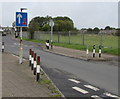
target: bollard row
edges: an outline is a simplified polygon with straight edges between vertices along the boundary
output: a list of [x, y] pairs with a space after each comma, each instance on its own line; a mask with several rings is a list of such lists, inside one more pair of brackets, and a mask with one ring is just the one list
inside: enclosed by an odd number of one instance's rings
[[35, 53], [33, 53], [35, 52], [30, 49], [29, 52], [29, 67], [30, 65], [32, 72], [33, 70], [33, 75], [36, 75], [36, 81], [39, 81], [40, 79], [40, 69], [41, 71], [40, 62], [40, 56], [36, 56], [38, 55]]
[[[93, 45], [93, 58], [97, 57], [95, 56], [96, 54], [96, 47], [97, 46]], [[99, 49], [99, 56], [98, 54], [99, 58], [103, 55], [101, 55], [102, 51], [101, 52], [102, 46], [100, 44]], [[89, 51], [87, 46], [86, 54], [88, 55]]]

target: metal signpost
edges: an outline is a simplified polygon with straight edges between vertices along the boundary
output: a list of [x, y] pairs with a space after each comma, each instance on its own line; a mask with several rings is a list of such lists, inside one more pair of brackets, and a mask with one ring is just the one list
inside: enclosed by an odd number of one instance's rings
[[[20, 54], [19, 55], [20, 55], [19, 63], [22, 64], [22, 55], [23, 55], [23, 49], [22, 49], [22, 27], [27, 27], [27, 13], [24, 12], [22, 12], [22, 10], [24, 10], [24, 9], [21, 9], [21, 12], [16, 12], [16, 27], [20, 27]], [[25, 9], [26, 10], [26, 9]]]
[[52, 38], [53, 30], [54, 22], [51, 18], [49, 25], [51, 26], [51, 34], [50, 38], [51, 50], [52, 48]]

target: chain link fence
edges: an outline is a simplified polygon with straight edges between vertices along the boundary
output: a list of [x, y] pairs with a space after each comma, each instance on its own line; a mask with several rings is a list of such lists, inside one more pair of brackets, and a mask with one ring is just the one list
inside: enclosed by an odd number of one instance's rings
[[[76, 32], [72, 31], [68, 31], [66, 32], [53, 32], [52, 38], [53, 44], [54, 42], [57, 43], [62, 43], [73, 44], [77, 44], [87, 46], [91, 46], [95, 45], [97, 46], [101, 45], [107, 47], [112, 47], [117, 48], [118, 46], [118, 38], [117, 36], [109, 35], [102, 33], [94, 34], [90, 34], [83, 32]], [[50, 31], [46, 32], [42, 31], [36, 31], [34, 34], [34, 35], [33, 39], [38, 40], [47, 41], [45, 40], [50, 40]], [[23, 35], [23, 37], [28, 38], [30, 38], [30, 33], [26, 32], [24, 32]]]

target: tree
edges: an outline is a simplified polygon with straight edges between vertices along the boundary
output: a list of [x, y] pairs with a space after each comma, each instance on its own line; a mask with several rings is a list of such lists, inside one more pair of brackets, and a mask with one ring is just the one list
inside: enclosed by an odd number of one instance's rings
[[75, 30], [73, 22], [70, 18], [66, 17], [57, 17], [53, 18], [53, 19], [55, 23], [54, 30], [55, 31], [66, 31]]
[[50, 26], [47, 24], [45, 24], [42, 28], [43, 31], [50, 31]]
[[100, 30], [98, 29], [100, 28], [96, 27], [93, 29], [93, 33], [96, 34], [98, 34]]
[[115, 34], [116, 36], [120, 36], [120, 28], [117, 28], [119, 29], [115, 29], [117, 30]]
[[74, 28], [74, 24], [72, 20], [68, 17], [64, 16], [66, 17], [56, 17], [52, 18], [52, 17], [47, 15], [46, 17], [41, 17], [39, 16], [32, 19], [29, 24], [29, 29], [30, 33], [33, 33], [35, 31], [50, 31], [50, 29], [49, 22], [51, 18], [53, 20], [55, 24], [53, 28], [54, 31], [69, 31], [74, 30], [74, 31], [78, 29]]
[[88, 28], [87, 31], [87, 33], [91, 33], [89, 34], [93, 33], [93, 29], [92, 28]]
[[14, 28], [16, 23], [15, 20], [12, 24], [13, 29]]
[[105, 29], [106, 30], [111, 30], [111, 27], [110, 26], [106, 26]]
[[38, 23], [34, 21], [34, 19], [30, 21], [29, 26], [30, 38], [31, 39], [35, 38], [32, 36], [34, 36], [34, 32], [39, 30], [39, 24]]

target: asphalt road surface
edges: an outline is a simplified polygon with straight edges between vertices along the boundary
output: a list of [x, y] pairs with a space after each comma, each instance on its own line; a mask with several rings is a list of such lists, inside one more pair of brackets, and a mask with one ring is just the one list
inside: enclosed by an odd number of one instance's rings
[[[66, 97], [117, 97], [113, 95], [118, 95], [118, 66], [114, 66], [113, 64], [98, 62], [94, 62], [86, 61], [78, 59], [68, 57], [47, 52], [43, 51], [41, 47], [40, 48], [40, 44], [31, 42], [23, 41], [23, 56], [24, 58], [28, 58], [29, 56], [29, 50], [30, 48], [36, 52], [41, 58], [41, 65], [42, 67], [49, 76], [60, 90]], [[7, 35], [2, 38], [2, 40], [5, 44], [5, 51], [8, 52], [12, 53], [16, 55], [19, 55], [19, 40], [15, 40], [14, 37], [14, 36]]]

